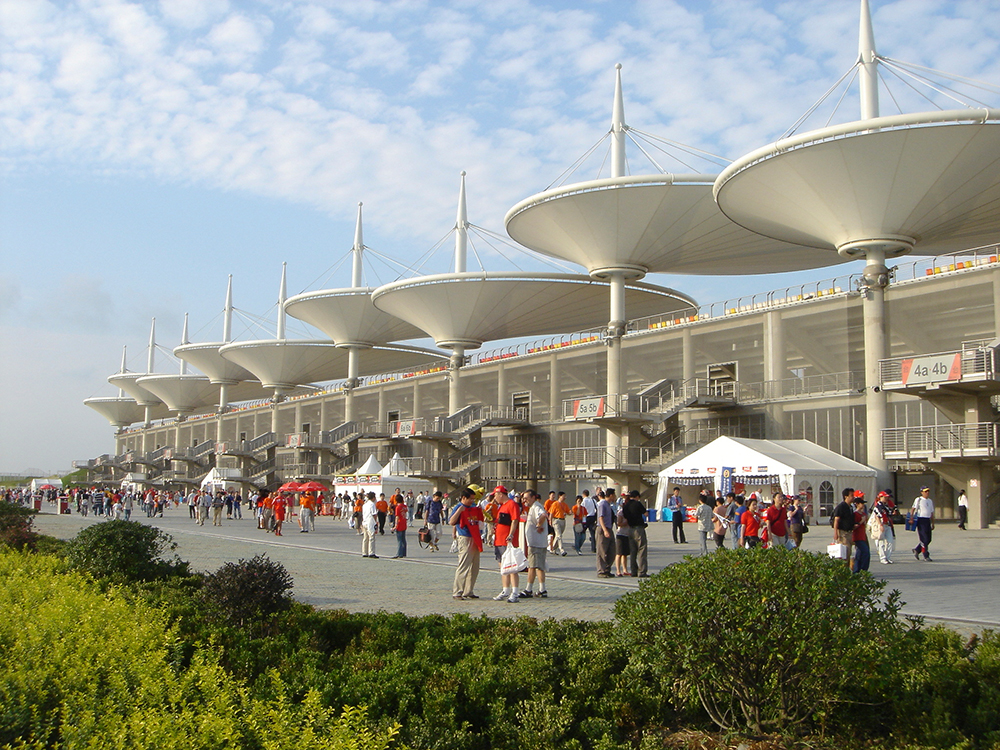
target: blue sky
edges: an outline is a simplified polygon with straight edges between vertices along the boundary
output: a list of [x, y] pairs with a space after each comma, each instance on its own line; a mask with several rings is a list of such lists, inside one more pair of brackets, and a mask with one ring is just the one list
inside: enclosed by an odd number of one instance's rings
[[[70, 462], [112, 450], [112, 430], [82, 399], [115, 393], [106, 382], [128, 344], [130, 369], [143, 370], [150, 317], [157, 316], [158, 341], [169, 348], [179, 343], [183, 314], [190, 312], [192, 340], [218, 339], [227, 273], [234, 274], [235, 306], [261, 317], [274, 305], [282, 260], [288, 262], [289, 292], [349, 284], [347, 263], [336, 266], [352, 243], [356, 203], [365, 201], [365, 244], [400, 261], [422, 255], [453, 225], [459, 172], [467, 170], [471, 221], [501, 233], [503, 215], [514, 203], [547, 186], [608, 130], [615, 63], [622, 62], [628, 124], [732, 159], [779, 136], [852, 65], [857, 55], [858, 0], [593, 1], [587, 2], [231, 0], [0, 1], [0, 385], [7, 399], [0, 407], [0, 470], [67, 469]], [[873, 0], [876, 43], [885, 56], [1000, 84], [1000, 0]], [[670, 277], [649, 277], [706, 302], [786, 285], [786, 278]], [[928, 107], [898, 85], [893, 89], [907, 112]], [[849, 93], [834, 120], [856, 119], [856, 95]], [[853, 269], [843, 266], [809, 274], [822, 279]], [[580, 178], [595, 177], [600, 159], [580, 170]], [[822, 126], [833, 110], [826, 107], [808, 125]], [[633, 172], [650, 170], [632, 151]], [[395, 278], [385, 267], [370, 282]], [[894, 112], [889, 96], [883, 96], [883, 113]], [[447, 270], [444, 257], [426, 271]]]

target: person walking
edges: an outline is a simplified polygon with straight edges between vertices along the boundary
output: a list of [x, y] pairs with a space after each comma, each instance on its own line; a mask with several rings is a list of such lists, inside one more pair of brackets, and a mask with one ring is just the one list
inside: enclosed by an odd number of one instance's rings
[[805, 512], [800, 495], [795, 495], [792, 501], [792, 505], [788, 511], [788, 521], [789, 535], [796, 549], [800, 548], [804, 531], [806, 525]]
[[362, 507], [361, 529], [363, 534], [362, 545], [362, 558], [377, 559], [376, 548], [376, 535], [378, 532], [378, 514], [374, 492], [368, 492]]
[[[545, 574], [548, 536], [549, 516], [535, 493], [529, 490], [524, 493], [524, 500], [523, 504], [527, 511], [527, 517], [525, 523], [525, 539], [527, 547], [527, 587], [519, 593], [519, 598], [530, 598], [535, 597], [546, 598], [548, 595], [545, 583]], [[536, 577], [538, 581], [538, 592], [533, 590]]]
[[559, 492], [556, 498], [550, 505], [547, 511], [551, 521], [551, 525], [554, 531], [554, 537], [552, 545], [552, 553], [562, 556], [568, 555], [563, 546], [563, 537], [566, 526], [566, 519], [572, 510], [566, 501], [566, 496], [565, 492]]
[[959, 522], [957, 528], [962, 530], [966, 530], [968, 518], [968, 500], [966, 490], [962, 489], [959, 494], [957, 499], [958, 509], [958, 518]]
[[407, 547], [406, 532], [408, 524], [409, 510], [406, 496], [400, 495], [393, 509], [394, 515], [392, 524], [392, 528], [395, 532], [397, 540], [397, 550], [396, 554], [392, 559], [406, 558], [407, 554]]
[[431, 533], [431, 538], [429, 547], [432, 552], [439, 551], [438, 543], [440, 538], [441, 532], [443, 508], [443, 494], [439, 491], [435, 491], [429, 500], [425, 500], [425, 521]]
[[587, 511], [583, 504], [583, 495], [577, 495], [575, 503], [571, 510], [573, 515], [574, 549], [578, 556], [582, 556], [582, 548], [586, 539], [587, 531]]
[[864, 493], [858, 489], [855, 493], [853, 501], [855, 522], [852, 540], [855, 548], [855, 552], [852, 569], [854, 573], [870, 570], [870, 547], [866, 531], [868, 516]]
[[288, 502], [284, 495], [280, 493], [274, 499], [272, 503], [272, 511], [274, 522], [274, 533], [277, 537], [283, 535], [281, 530], [287, 513]]
[[728, 528], [730, 523], [727, 517], [725, 508], [726, 502], [724, 496], [718, 495], [715, 500], [715, 506], [712, 513], [712, 523], [713, 539], [716, 549], [721, 549], [725, 547], [725, 540]]
[[583, 506], [586, 510], [586, 519], [585, 524], [590, 537], [591, 547], [591, 553], [597, 552], [596, 540], [596, 536], [598, 516], [598, 502], [595, 498], [591, 497], [589, 490], [583, 490], [582, 495], [582, 502]]
[[781, 492], [774, 492], [772, 499], [772, 505], [764, 512], [764, 519], [768, 533], [771, 548], [785, 547], [788, 539], [786, 500], [785, 495]]
[[850, 569], [853, 565], [853, 547], [854, 511], [852, 504], [854, 496], [854, 489], [849, 487], [842, 491], [842, 500], [835, 508], [831, 519], [833, 530], [833, 542], [843, 545], [846, 549], [846, 563]]
[[893, 564], [892, 557], [895, 545], [894, 525], [892, 520], [894, 508], [891, 499], [885, 491], [879, 492], [873, 507], [869, 524], [869, 529], [876, 525], [878, 529], [877, 533], [871, 533], [870, 537], [874, 540], [881, 564]]
[[740, 547], [747, 549], [752, 549], [758, 546], [760, 542], [760, 516], [758, 512], [758, 501], [754, 496], [747, 502], [746, 509], [742, 514], [740, 526], [741, 531], [740, 542]]
[[[502, 559], [507, 547], [520, 547], [520, 538], [519, 534], [521, 525], [522, 503], [516, 498], [509, 498], [498, 510], [494, 531], [494, 549], [496, 562], [502, 566]], [[517, 572], [505, 573], [501, 571], [502, 590], [497, 596], [493, 597], [495, 601], [505, 601], [516, 604], [519, 600], [519, 576]], [[535, 495], [532, 491], [526, 490], [521, 496], [526, 502], [528, 494]]]
[[685, 544], [686, 540], [683, 526], [685, 509], [683, 501], [681, 497], [681, 491], [679, 487], [674, 487], [672, 495], [667, 500], [666, 506], [671, 514], [672, 526], [672, 534], [674, 544]]
[[934, 503], [930, 496], [930, 487], [922, 486], [919, 495], [915, 500], [912, 507], [912, 512], [916, 519], [916, 529], [918, 536], [918, 545], [912, 550], [916, 559], [919, 560], [921, 552], [925, 561], [932, 561], [929, 552], [929, 547], [932, 537], [932, 532], [935, 526], [935, 508]]

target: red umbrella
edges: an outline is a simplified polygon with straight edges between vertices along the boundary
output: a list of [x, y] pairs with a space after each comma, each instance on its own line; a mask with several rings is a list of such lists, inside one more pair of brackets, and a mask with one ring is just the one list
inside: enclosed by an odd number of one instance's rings
[[44, 490], [52, 490], [56, 489], [53, 485], [49, 484], [44, 484], [39, 487], [39, 489]]
[[325, 492], [328, 489], [323, 484], [317, 481], [310, 481], [299, 485], [299, 491]]
[[299, 484], [295, 482], [286, 482], [285, 484], [281, 485], [278, 489], [279, 492], [298, 492], [302, 490]]

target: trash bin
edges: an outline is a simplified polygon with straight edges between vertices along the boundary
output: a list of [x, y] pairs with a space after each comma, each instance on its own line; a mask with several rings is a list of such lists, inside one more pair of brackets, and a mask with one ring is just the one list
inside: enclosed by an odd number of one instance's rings
[[40, 512], [42, 507], [42, 500], [39, 498], [34, 498], [33, 501], [33, 508], [36, 512]]
[[664, 506], [661, 511], [661, 520], [664, 522], [668, 522], [672, 521], [672, 511]]
[[647, 512], [648, 522], [656, 522], [658, 519], [657, 512], [654, 507], [653, 509], [648, 509]]
[[65, 498], [61, 498], [59, 501], [59, 514], [68, 514], [69, 512], [68, 500]]

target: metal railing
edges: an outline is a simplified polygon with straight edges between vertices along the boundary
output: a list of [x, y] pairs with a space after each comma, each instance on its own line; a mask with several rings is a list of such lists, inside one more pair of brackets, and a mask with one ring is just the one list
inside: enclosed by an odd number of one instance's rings
[[661, 392], [644, 395], [639, 402], [642, 412], [657, 413], [670, 412], [691, 401], [701, 398], [710, 398], [736, 402], [739, 396], [739, 384], [733, 381], [725, 382], [712, 381], [707, 378], [693, 378], [678, 384], [671, 384]]
[[727, 427], [712, 426], [699, 426], [682, 430], [677, 436], [662, 445], [648, 446], [601, 446], [563, 449], [561, 455], [563, 467], [573, 470], [582, 468], [593, 469], [618, 470], [636, 468], [643, 470], [657, 470], [665, 465], [675, 461], [683, 455], [724, 435], [733, 434], [738, 431]]
[[276, 444], [276, 434], [273, 432], [267, 432], [250, 440], [245, 442], [242, 448], [246, 451], [251, 453], [272, 445]]
[[998, 423], [987, 422], [981, 423], [889, 428], [882, 431], [882, 455], [887, 459], [916, 458], [996, 457]]
[[789, 378], [745, 384], [739, 384], [736, 399], [739, 403], [757, 403], [809, 396], [824, 396], [841, 395], [854, 392], [863, 393], [865, 385], [863, 372], [856, 371], [811, 375], [800, 378]]

